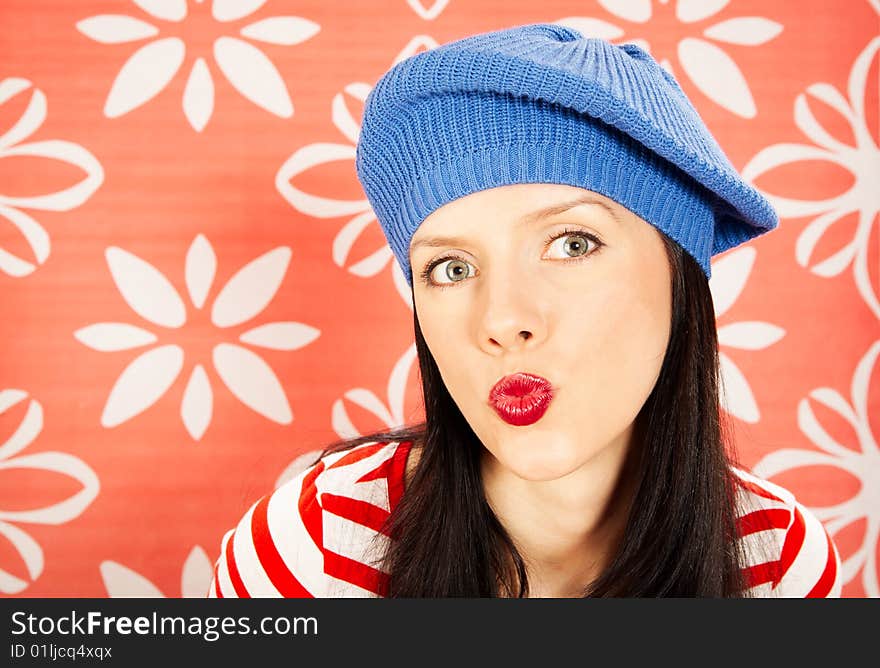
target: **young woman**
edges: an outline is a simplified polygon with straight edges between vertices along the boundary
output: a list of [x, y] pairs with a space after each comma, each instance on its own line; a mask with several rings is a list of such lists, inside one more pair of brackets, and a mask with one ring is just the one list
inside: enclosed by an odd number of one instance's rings
[[414, 327], [426, 416], [425, 423], [335, 443], [299, 475], [257, 501], [223, 539], [209, 596], [571, 597], [646, 596], [840, 596], [840, 555], [819, 521], [785, 489], [751, 474], [739, 465], [719, 397], [718, 345], [710, 286], [710, 257], [776, 227], [778, 219], [767, 201], [739, 177], [673, 78], [636, 45], [616, 46], [552, 24], [532, 24], [468, 37], [402, 61], [382, 77], [367, 100], [356, 159], [359, 177], [413, 294]]

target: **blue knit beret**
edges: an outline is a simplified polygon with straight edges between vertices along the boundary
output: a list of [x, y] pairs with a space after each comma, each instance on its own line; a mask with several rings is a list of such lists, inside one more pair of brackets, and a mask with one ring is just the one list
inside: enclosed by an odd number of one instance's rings
[[382, 76], [367, 97], [356, 152], [356, 169], [359, 180], [409, 284], [413, 283], [409, 257], [410, 240], [423, 219], [442, 205], [473, 192], [507, 184], [540, 182], [572, 185], [598, 192], [626, 207], [682, 246], [711, 278], [710, 257], [775, 228], [779, 220], [769, 201], [741, 178], [672, 75], [636, 44], [615, 45], [560, 25], [537, 23], [468, 36], [402, 60]]

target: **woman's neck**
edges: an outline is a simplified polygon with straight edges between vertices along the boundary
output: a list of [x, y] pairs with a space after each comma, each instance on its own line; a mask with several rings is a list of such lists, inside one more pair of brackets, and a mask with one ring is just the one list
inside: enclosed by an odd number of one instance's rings
[[576, 470], [561, 478], [548, 481], [523, 480], [501, 464], [488, 450], [484, 452], [482, 466], [483, 482], [488, 502], [525, 561], [530, 597], [577, 597], [601, 574], [613, 556], [623, 535], [632, 498], [634, 477], [630, 458], [631, 430], [623, 434]]

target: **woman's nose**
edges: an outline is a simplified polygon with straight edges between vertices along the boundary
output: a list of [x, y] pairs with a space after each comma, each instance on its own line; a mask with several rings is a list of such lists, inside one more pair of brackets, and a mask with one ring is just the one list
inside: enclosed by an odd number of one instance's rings
[[497, 353], [500, 349], [507, 350], [527, 345], [534, 346], [543, 338], [545, 329], [545, 316], [539, 295], [524, 282], [515, 283], [509, 280], [486, 281], [479, 330], [480, 344], [489, 352]]

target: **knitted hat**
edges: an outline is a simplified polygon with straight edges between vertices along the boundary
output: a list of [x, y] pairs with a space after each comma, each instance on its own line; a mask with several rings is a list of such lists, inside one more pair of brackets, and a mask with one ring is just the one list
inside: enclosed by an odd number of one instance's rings
[[473, 192], [507, 184], [540, 182], [572, 185], [601, 193], [629, 209], [681, 245], [711, 278], [710, 257], [775, 228], [779, 221], [770, 203], [740, 177], [672, 75], [636, 44], [615, 45], [557, 24], [532, 24], [468, 36], [402, 60], [382, 76], [367, 97], [356, 152], [357, 175], [409, 284], [413, 285], [408, 244], [421, 222], [442, 205]]

